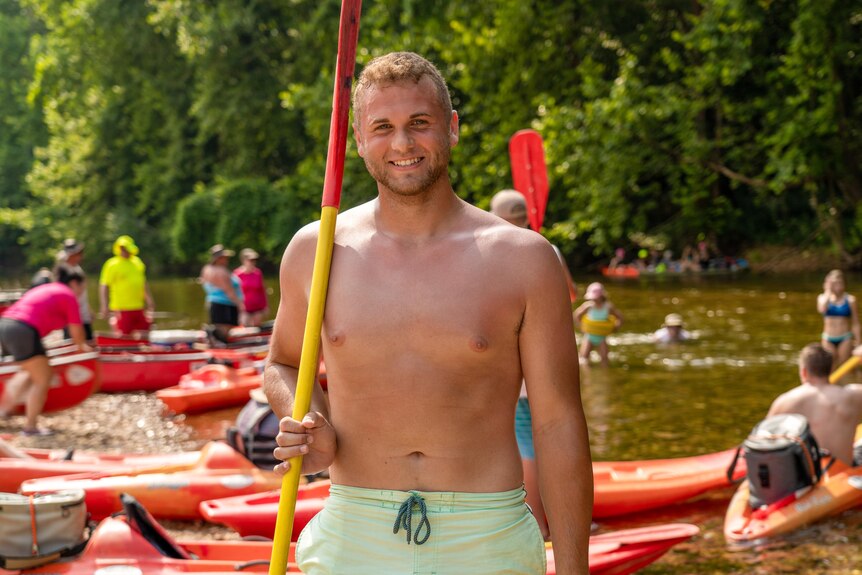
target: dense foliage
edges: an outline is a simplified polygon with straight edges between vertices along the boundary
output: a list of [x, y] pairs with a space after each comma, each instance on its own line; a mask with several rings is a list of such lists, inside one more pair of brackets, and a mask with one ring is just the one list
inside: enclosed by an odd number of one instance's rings
[[[618, 246], [649, 245], [676, 250], [701, 238], [730, 253], [762, 243], [830, 246], [850, 265], [859, 265], [862, 239], [862, 0], [484, 0], [366, 0], [363, 7], [358, 64], [391, 50], [414, 50], [436, 62], [449, 80], [462, 123], [462, 139], [452, 158], [457, 193], [483, 208], [496, 190], [512, 186], [506, 143], [515, 130], [532, 126], [544, 136], [552, 192], [544, 232], [578, 265], [605, 257]], [[211, 243], [254, 247], [273, 264], [294, 232], [317, 216], [327, 142], [339, 7], [337, 0], [212, 0], [204, 3], [181, 0], [0, 0], [0, 262], [6, 270], [48, 263], [63, 237], [76, 236], [107, 256], [110, 242], [122, 232], [134, 236], [152, 270], [177, 270], [198, 263]], [[376, 188], [349, 144], [342, 209], [372, 198]]]

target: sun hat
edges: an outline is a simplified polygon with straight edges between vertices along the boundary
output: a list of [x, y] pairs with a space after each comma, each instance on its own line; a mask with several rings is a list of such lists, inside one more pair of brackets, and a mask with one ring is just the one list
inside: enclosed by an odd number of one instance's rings
[[592, 282], [587, 288], [585, 294], [585, 299], [591, 300], [606, 296], [606, 292], [604, 286], [599, 282]]
[[80, 242], [73, 238], [68, 238], [63, 241], [63, 251], [68, 255], [74, 255], [80, 253], [84, 248], [84, 243]]
[[234, 251], [226, 248], [221, 244], [214, 244], [209, 250], [211, 260], [214, 261], [221, 257], [231, 257], [235, 255]]
[[250, 248], [245, 248], [240, 251], [240, 255], [241, 259], [248, 259], [255, 260], [259, 259], [259, 254], [254, 249]]
[[527, 208], [526, 199], [523, 194], [515, 190], [508, 189], [497, 192], [491, 199], [490, 211], [497, 216], [507, 220], [520, 219], [522, 218], [526, 220], [527, 214]]
[[139, 249], [136, 245], [132, 237], [127, 235], [122, 235], [116, 239], [113, 245], [112, 251], [115, 256], [119, 256], [121, 252], [121, 248], [125, 248], [128, 253], [132, 255], [136, 255], [139, 253]]
[[683, 319], [680, 314], [675, 313], [671, 313], [666, 316], [664, 322], [664, 326], [669, 327], [681, 327], [683, 324]]

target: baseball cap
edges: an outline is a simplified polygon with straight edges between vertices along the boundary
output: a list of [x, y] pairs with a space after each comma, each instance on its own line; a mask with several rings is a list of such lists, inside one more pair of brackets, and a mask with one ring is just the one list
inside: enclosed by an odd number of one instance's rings
[[255, 259], [253, 260], [259, 259], [259, 254], [254, 249], [250, 248], [244, 248], [240, 253], [240, 257], [243, 259]]
[[518, 191], [507, 189], [496, 193], [492, 198], [490, 207], [490, 211], [495, 215], [509, 221], [523, 219], [526, 225], [527, 211], [526, 197]]

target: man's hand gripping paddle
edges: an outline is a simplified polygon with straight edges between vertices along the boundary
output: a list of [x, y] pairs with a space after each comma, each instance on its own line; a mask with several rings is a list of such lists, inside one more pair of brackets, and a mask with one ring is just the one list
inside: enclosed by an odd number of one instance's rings
[[509, 149], [511, 168], [514, 188], [525, 196], [528, 209], [529, 225], [535, 231], [539, 231], [543, 222], [548, 199], [548, 180], [542, 139], [538, 132], [530, 129], [517, 131], [509, 140]]
[[[322, 200], [322, 210], [305, 327], [292, 418], [301, 421], [310, 409], [312, 390], [319, 365], [319, 345], [334, 242], [336, 218], [340, 202], [349, 119], [350, 94], [354, 70], [362, 0], [342, 0], [340, 18], [338, 48], [327, 159]], [[284, 575], [287, 567], [302, 460], [302, 455], [290, 459], [290, 468], [283, 479], [274, 535], [273, 548], [268, 575]]]

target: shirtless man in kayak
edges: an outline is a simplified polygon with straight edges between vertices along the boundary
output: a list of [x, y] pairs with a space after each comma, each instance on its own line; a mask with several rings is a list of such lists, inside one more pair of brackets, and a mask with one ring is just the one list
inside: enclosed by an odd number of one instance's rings
[[[819, 343], [812, 343], [803, 348], [799, 360], [799, 377], [802, 384], [776, 398], [769, 411], [768, 416], [792, 413], [804, 415], [818, 444], [847, 465], [862, 465], [862, 442], [854, 448], [854, 437], [857, 427], [862, 421], [862, 384], [834, 385], [829, 383], [829, 375], [832, 370], [833, 355]], [[853, 355], [862, 357], [862, 345], [853, 349]]]
[[558, 573], [587, 575], [592, 495], [592, 474], [587, 431], [580, 399], [577, 354], [566, 282], [553, 248], [538, 234], [509, 224], [457, 198], [448, 177], [449, 154], [459, 139], [458, 115], [452, 108], [445, 82], [432, 64], [413, 53], [393, 53], [374, 60], [363, 69], [353, 93], [354, 134], [360, 156], [378, 184], [378, 198], [339, 215], [322, 335], [329, 387], [328, 402], [316, 384], [310, 412], [300, 423], [290, 418], [319, 225], [311, 224], [299, 231], [286, 249], [281, 265], [281, 296], [263, 386], [281, 422], [274, 456], [284, 461], [276, 470], [286, 472], [289, 458], [303, 454], [303, 474], [329, 469], [333, 485], [325, 510], [302, 532], [297, 552], [298, 565], [306, 573], [544, 574], [545, 551], [539, 529], [524, 502], [523, 475], [512, 421], [522, 379], [526, 381], [533, 410], [534, 439]]

